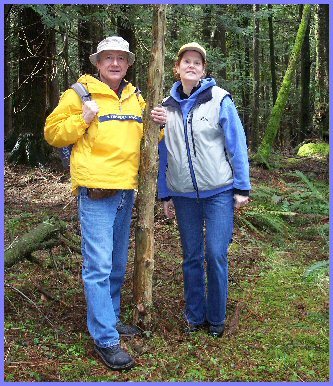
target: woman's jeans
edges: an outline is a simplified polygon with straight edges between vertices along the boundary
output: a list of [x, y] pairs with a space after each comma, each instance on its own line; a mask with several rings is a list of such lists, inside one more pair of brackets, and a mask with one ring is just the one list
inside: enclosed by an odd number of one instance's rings
[[120, 312], [120, 293], [125, 275], [128, 253], [131, 217], [134, 200], [134, 190], [119, 190], [115, 196], [94, 200], [88, 197], [86, 188], [82, 187], [79, 191], [79, 214], [81, 226], [83, 263], [82, 274], [87, 305], [87, 321], [88, 329], [96, 344], [101, 347], [109, 347], [119, 343], [119, 335], [116, 329], [116, 324], [119, 320]]
[[[173, 197], [184, 256], [183, 264], [185, 307], [185, 315], [188, 323], [196, 325], [208, 322], [213, 325], [220, 325], [225, 322], [228, 291], [228, 268], [227, 251], [232, 238], [233, 228], [234, 207], [233, 190], [229, 190], [211, 197], [199, 199], [180, 197]], [[207, 285], [206, 280], [204, 261], [206, 261]]]

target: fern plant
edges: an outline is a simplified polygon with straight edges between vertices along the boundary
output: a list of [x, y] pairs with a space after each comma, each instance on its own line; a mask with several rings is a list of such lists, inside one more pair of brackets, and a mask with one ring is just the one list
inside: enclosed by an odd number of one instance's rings
[[[305, 227], [307, 223], [311, 224], [319, 222], [326, 221], [329, 211], [328, 192], [328, 186], [312, 181], [299, 170], [291, 174], [297, 177], [297, 182], [291, 182], [287, 183], [282, 180], [283, 189], [271, 186], [257, 185], [251, 195], [252, 199], [251, 205], [245, 210], [239, 218], [240, 224], [262, 235], [270, 233], [280, 236], [290, 237], [290, 226], [296, 226], [299, 233], [299, 226]], [[317, 234], [328, 242], [328, 236], [321, 226], [317, 226]]]

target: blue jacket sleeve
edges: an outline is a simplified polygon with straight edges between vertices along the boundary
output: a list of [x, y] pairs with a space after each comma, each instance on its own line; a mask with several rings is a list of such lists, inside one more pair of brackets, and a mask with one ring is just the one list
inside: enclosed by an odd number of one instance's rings
[[159, 143], [158, 149], [159, 155], [159, 167], [157, 184], [158, 190], [158, 198], [163, 200], [164, 199], [169, 199], [170, 197], [170, 192], [168, 188], [167, 187], [166, 179], [167, 161], [167, 151], [165, 143], [165, 139], [163, 138]]
[[235, 191], [241, 194], [242, 191], [248, 191], [251, 189], [249, 172], [249, 164], [245, 133], [234, 103], [230, 97], [225, 97], [221, 104], [220, 113], [220, 125], [222, 129], [225, 140], [225, 145], [227, 154], [233, 170], [233, 176], [234, 180], [233, 184]]

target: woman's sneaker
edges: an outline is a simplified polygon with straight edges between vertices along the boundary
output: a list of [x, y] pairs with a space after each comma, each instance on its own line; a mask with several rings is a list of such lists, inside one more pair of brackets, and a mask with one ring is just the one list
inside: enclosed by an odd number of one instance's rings
[[122, 370], [129, 369], [134, 366], [135, 362], [127, 352], [120, 347], [120, 344], [105, 348], [100, 347], [95, 344], [95, 350], [100, 357], [103, 361], [110, 369], [115, 370]]
[[224, 332], [225, 326], [224, 324], [220, 325], [210, 325], [209, 328], [209, 335], [210, 335], [214, 337], [218, 337], [222, 336]]

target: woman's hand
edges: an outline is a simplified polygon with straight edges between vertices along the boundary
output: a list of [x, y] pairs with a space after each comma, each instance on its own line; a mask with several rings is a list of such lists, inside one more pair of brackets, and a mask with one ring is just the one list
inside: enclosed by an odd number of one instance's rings
[[249, 197], [247, 196], [240, 195], [238, 194], [234, 194], [234, 205], [236, 209], [240, 209], [239, 208], [246, 205], [249, 201]]
[[171, 219], [172, 218], [174, 218], [175, 214], [174, 205], [172, 199], [168, 200], [170, 201], [163, 201], [163, 206], [165, 216]]
[[96, 102], [96, 101], [91, 100], [93, 101], [88, 101], [83, 104], [83, 109], [82, 114], [83, 118], [87, 124], [90, 124], [98, 113], [99, 112], [99, 108]]
[[163, 125], [166, 123], [167, 119], [167, 111], [164, 107], [160, 106], [156, 106], [151, 112], [151, 116], [154, 122], [158, 124]]

